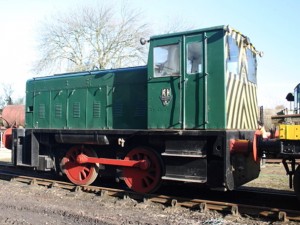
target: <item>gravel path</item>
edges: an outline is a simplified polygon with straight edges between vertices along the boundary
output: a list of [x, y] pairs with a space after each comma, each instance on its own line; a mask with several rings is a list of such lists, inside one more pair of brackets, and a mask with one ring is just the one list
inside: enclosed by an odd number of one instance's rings
[[[185, 224], [198, 224], [217, 225], [230, 224], [234, 225], [243, 224], [271, 224], [270, 222], [264, 222], [245, 217], [236, 217], [229, 215], [222, 215], [212, 211], [204, 213], [197, 211], [192, 211], [184, 208], [176, 207], [166, 207], [160, 204], [156, 204], [149, 202], [138, 203], [134, 200], [128, 198], [124, 199], [119, 199], [107, 196], [100, 196], [93, 194], [81, 192], [72, 192], [56, 188], [49, 188], [33, 185], [29, 185], [16, 182], [0, 181], [0, 224], [40, 224], [38, 225], [47, 224], [80, 224], [84, 225], [97, 224], [137, 224], [141, 225], [156, 224], [170, 224], [174, 225]], [[273, 224], [281, 224], [278, 222]]]
[[[237, 217], [230, 215], [223, 215], [213, 211], [202, 213], [196, 210], [192, 211], [186, 208], [174, 207], [166, 207], [162, 205], [149, 202], [145, 202], [139, 203], [134, 200], [128, 198], [124, 199], [119, 199], [107, 196], [102, 196], [81, 192], [72, 192], [56, 188], [48, 188], [40, 186], [23, 184], [18, 182], [12, 182], [0, 180], [0, 224], [15, 224], [13, 225], [26, 224], [40, 225], [47, 224], [51, 225], [62, 224], [70, 224], [74, 225], [79, 224], [83, 225], [98, 224], [108, 224], [125, 225], [129, 224], [148, 225], [156, 224], [163, 225], [195, 224], [216, 225], [234, 225], [247, 224], [251, 225], [280, 224], [298, 224], [291, 222], [287, 223], [263, 221], [245, 216], [241, 217]], [[263, 170], [260, 178], [250, 183], [249, 186], [270, 187], [281, 189], [288, 189], [287, 177], [282, 166], [276, 165], [269, 165], [261, 169]]]

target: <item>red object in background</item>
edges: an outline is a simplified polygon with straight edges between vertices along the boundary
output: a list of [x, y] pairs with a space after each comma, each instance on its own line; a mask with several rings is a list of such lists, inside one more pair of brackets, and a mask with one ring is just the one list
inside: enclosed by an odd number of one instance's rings
[[12, 128], [9, 128], [5, 130], [2, 137], [2, 143], [5, 148], [10, 149], [12, 148]]
[[6, 128], [3, 133], [2, 140], [2, 144], [3, 144], [5, 148], [11, 149], [12, 145], [12, 128], [24, 127], [25, 125], [25, 106], [23, 105], [9, 105], [5, 107], [4, 107], [1, 114], [0, 118], [2, 121], [4, 127]]
[[16, 127], [24, 127], [25, 123], [25, 106], [23, 105], [9, 105], [5, 107], [4, 106], [1, 117], [3, 124], [5, 128]]

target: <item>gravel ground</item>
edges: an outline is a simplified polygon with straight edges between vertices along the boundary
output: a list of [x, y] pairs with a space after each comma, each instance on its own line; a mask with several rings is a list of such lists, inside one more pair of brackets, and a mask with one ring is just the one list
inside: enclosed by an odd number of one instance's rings
[[283, 164], [279, 163], [271, 163], [269, 164], [265, 164], [265, 165], [261, 167], [261, 172], [259, 178], [252, 181], [246, 184], [245, 186], [257, 187], [264, 188], [270, 188], [274, 189], [279, 190], [293, 191], [294, 190], [289, 188], [289, 176], [287, 176]]
[[[223, 215], [214, 211], [202, 212], [179, 207], [167, 207], [162, 205], [149, 202], [145, 202], [139, 203], [129, 198], [119, 199], [112, 197], [80, 192], [72, 192], [56, 188], [48, 188], [40, 186], [23, 184], [18, 182], [12, 182], [0, 180], [0, 224], [12, 224], [16, 225], [23, 224], [50, 224], [84, 224], [121, 224], [125, 225], [130, 224], [146, 225], [159, 224], [166, 225], [170, 224], [174, 225], [185, 224], [223, 225], [230, 224], [234, 225], [243, 224], [257, 225], [274, 224], [298, 224], [293, 222], [285, 223], [268, 221], [264, 221], [257, 218], [255, 219], [246, 216], [242, 216]], [[265, 187], [270, 187], [283, 190], [289, 190], [288, 185], [288, 180], [282, 165], [272, 164], [264, 167], [259, 179], [249, 183], [248, 186]]]
[[[106, 196], [102, 196], [81, 192], [72, 192], [56, 188], [48, 188], [35, 185], [29, 185], [16, 182], [0, 181], [0, 224], [83, 224], [137, 224], [141, 225], [152, 224], [170, 224], [174, 225], [185, 224], [199, 224], [214, 225], [231, 224], [235, 225], [242, 224], [256, 224], [260, 225], [269, 224], [281, 224], [280, 222], [262, 221], [244, 216], [223, 215], [213, 211], [202, 213], [198, 211], [192, 211], [188, 209], [177, 207], [166, 207], [162, 205], [149, 202], [138, 203], [134, 200], [128, 198], [122, 199]], [[262, 179], [267, 179], [264, 174], [270, 173], [276, 171], [280, 171], [281, 167], [274, 165], [263, 169]], [[260, 179], [257, 179], [256, 184], [261, 183]], [[273, 175], [270, 180], [276, 180]], [[285, 224], [298, 224], [290, 222]], [[250, 183], [253, 186], [255, 182]], [[277, 175], [281, 177], [278, 172]]]
[[142, 225], [151, 224], [248, 224], [269, 224], [266, 222], [259, 222], [248, 218], [234, 217], [230, 215], [224, 216], [215, 212], [202, 213], [178, 207], [164, 207], [163, 205], [146, 202], [138, 203], [131, 199], [119, 199], [107, 196], [99, 196], [92, 194], [81, 192], [72, 192], [56, 188], [49, 188], [33, 185], [28, 185], [16, 182], [12, 182], [0, 181], [0, 212], [0, 224], [101, 224], [138, 224]]

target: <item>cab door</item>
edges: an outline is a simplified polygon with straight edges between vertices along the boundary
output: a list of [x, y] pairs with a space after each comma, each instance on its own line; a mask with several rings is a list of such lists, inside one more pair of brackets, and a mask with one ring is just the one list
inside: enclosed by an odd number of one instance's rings
[[198, 34], [200, 35], [186, 36], [184, 39], [184, 65], [183, 72], [184, 82], [184, 86], [182, 90], [183, 94], [183, 120], [184, 128], [189, 129], [200, 129], [205, 128], [206, 92], [206, 77], [204, 60], [205, 58], [205, 48], [202, 34]]
[[152, 49], [149, 55], [148, 74], [148, 128], [162, 129], [169, 128], [182, 128], [182, 97], [181, 92], [182, 74], [181, 70], [182, 70], [181, 58], [182, 54], [182, 37], [173, 37], [171, 38], [165, 38], [153, 40], [152, 39], [150, 49]]

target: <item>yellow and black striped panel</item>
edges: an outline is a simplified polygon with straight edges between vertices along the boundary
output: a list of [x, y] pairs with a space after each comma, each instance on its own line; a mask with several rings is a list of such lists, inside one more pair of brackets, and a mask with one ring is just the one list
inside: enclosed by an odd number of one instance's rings
[[[250, 48], [252, 51], [252, 45], [244, 46], [243, 41], [243, 37], [238, 33], [233, 31], [229, 34], [232, 38], [236, 40], [239, 51], [238, 60], [238, 67], [237, 74], [226, 70], [226, 107], [227, 129], [256, 129], [258, 116], [257, 115], [257, 88], [256, 83], [254, 83], [248, 79], [248, 65], [246, 53], [246, 48]], [[227, 53], [229, 52], [229, 46], [226, 42], [225, 48]], [[228, 53], [226, 57], [230, 57], [229, 56]]]

